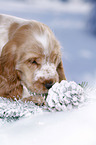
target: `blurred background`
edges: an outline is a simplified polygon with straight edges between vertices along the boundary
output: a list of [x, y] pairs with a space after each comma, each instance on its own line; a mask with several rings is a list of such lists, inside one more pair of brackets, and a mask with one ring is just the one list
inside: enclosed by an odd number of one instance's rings
[[27, 19], [34, 19], [43, 23], [44, 23], [50, 27], [59, 41], [60, 41], [62, 54], [63, 63], [65, 71], [65, 74], [68, 81], [74, 81], [78, 83], [80, 83], [83, 81], [94, 83], [96, 80], [96, 0], [0, 0], [0, 13], [12, 15], [19, 17], [21, 17]]

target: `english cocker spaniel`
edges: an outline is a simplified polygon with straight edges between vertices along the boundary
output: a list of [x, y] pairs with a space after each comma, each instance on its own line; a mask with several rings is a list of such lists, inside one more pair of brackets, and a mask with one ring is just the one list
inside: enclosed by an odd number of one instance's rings
[[[12, 16], [1, 14], [0, 17], [0, 96], [13, 99], [14, 101], [14, 98], [19, 99], [26, 101], [32, 101], [40, 105], [45, 101], [42, 97], [38, 97], [39, 94], [43, 94], [48, 92], [48, 91], [52, 86], [55, 82], [59, 82], [66, 79], [64, 73], [63, 66], [61, 58], [60, 46], [54, 35], [48, 26], [39, 22], [32, 20], [27, 20], [19, 18]], [[30, 96], [30, 94], [28, 90], [37, 94], [37, 96]]]

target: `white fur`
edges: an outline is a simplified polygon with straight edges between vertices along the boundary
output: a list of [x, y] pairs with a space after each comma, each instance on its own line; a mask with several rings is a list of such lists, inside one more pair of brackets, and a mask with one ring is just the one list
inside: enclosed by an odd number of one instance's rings
[[23, 96], [22, 94], [23, 97], [21, 98], [26, 98], [30, 97], [30, 93], [29, 93], [27, 88], [23, 85]]
[[47, 55], [48, 55], [49, 52], [48, 49], [49, 40], [48, 39], [47, 32], [45, 32], [45, 33], [41, 35], [35, 34], [35, 37], [37, 41], [41, 43], [44, 49], [44, 54]]
[[19, 22], [19, 23], [23, 22], [27, 22], [27, 20], [19, 18], [12, 16], [1, 14], [0, 15], [0, 54], [1, 56], [1, 52], [3, 47], [8, 41], [8, 35], [9, 31], [8, 33], [11, 24], [15, 22]]
[[53, 78], [54, 78], [54, 77], [56, 74], [56, 68], [54, 64], [50, 63], [51, 64], [47, 63], [43, 65], [40, 70], [37, 70], [34, 75], [34, 80], [36, 81], [41, 78], [44, 78], [46, 80]]

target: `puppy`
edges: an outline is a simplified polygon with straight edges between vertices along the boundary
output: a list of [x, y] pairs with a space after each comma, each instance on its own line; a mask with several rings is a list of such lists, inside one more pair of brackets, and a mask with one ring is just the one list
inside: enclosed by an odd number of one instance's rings
[[[14, 101], [14, 98], [19, 99], [19, 98], [23, 100], [24, 101], [32, 101], [40, 105], [45, 101], [42, 97], [38, 97], [39, 94], [44, 94], [48, 92], [48, 91], [52, 86], [55, 82], [59, 82], [66, 79], [65, 76], [62, 62], [61, 57], [60, 46], [54, 35], [48, 26], [39, 22], [32, 20], [27, 20], [19, 18], [13, 16], [5, 15], [1, 14], [0, 17], [0, 96], [13, 99]], [[37, 94], [37, 96], [30, 96], [28, 90]]]

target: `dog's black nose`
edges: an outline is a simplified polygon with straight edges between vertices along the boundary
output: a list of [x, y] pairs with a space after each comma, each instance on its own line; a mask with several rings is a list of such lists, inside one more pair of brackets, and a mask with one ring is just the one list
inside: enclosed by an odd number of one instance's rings
[[49, 81], [51, 82], [46, 83], [45, 86], [48, 90], [53, 86], [53, 82]]

